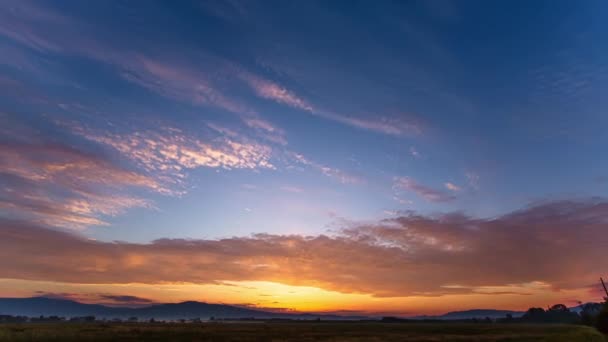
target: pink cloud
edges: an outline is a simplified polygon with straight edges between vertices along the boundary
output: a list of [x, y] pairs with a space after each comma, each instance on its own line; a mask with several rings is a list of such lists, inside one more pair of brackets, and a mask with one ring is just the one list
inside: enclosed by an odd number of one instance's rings
[[160, 95], [182, 101], [189, 101], [194, 104], [202, 104], [214, 106], [236, 114], [249, 114], [255, 112], [254, 111], [236, 100], [228, 97], [211, 84], [209, 77], [198, 69], [184, 64], [161, 62], [142, 55], [134, 55], [129, 58], [119, 60], [120, 67], [124, 70], [122, 74], [125, 79], [157, 93]]
[[329, 177], [333, 178], [337, 180], [343, 184], [359, 184], [364, 183], [363, 179], [359, 177], [348, 173], [339, 169], [330, 167], [309, 159], [299, 153], [289, 152], [288, 154], [288, 158], [299, 164], [313, 168], [325, 175]]
[[319, 108], [315, 106], [300, 96], [277, 83], [255, 75], [245, 71], [239, 71], [235, 74], [251, 87], [256, 94], [261, 97], [282, 104], [307, 112], [313, 115], [354, 127], [390, 135], [397, 135], [421, 134], [421, 127], [417, 123], [394, 118], [367, 119], [339, 114], [334, 112]]
[[201, 167], [231, 169], [276, 169], [271, 161], [272, 155], [272, 148], [258, 143], [227, 138], [206, 141], [184, 134], [181, 130], [174, 128], [165, 128], [158, 131], [142, 131], [125, 134], [120, 134], [105, 132], [96, 132], [77, 125], [71, 125], [71, 131], [89, 140], [111, 147], [149, 172], [157, 174], [162, 179], [171, 183], [180, 183], [186, 176], [185, 170]]
[[49, 225], [72, 228], [82, 228], [92, 225], [105, 225], [100, 216], [114, 216], [120, 214], [133, 207], [152, 207], [147, 200], [127, 194], [120, 189], [129, 188], [141, 188], [153, 191], [163, 191], [164, 187], [155, 179], [117, 165], [105, 158], [62, 145], [54, 144], [20, 143], [0, 144], [0, 180], [5, 196], [0, 196], [0, 207], [28, 216]]
[[281, 186], [281, 188], [280, 189], [287, 192], [297, 193], [301, 193], [305, 190], [299, 187], [291, 186]]
[[444, 202], [454, 200], [455, 196], [446, 192], [423, 185], [408, 177], [395, 177], [393, 188], [396, 190], [403, 190], [413, 192], [422, 197], [428, 201], [433, 202]]
[[[243, 123], [258, 133], [260, 137], [274, 143], [286, 145], [285, 133], [263, 118], [252, 108], [236, 96], [229, 94], [223, 90], [226, 86], [225, 79], [231, 79], [231, 75], [225, 75], [225, 69], [229, 69], [229, 63], [221, 59], [199, 51], [199, 60], [195, 61], [189, 60], [183, 56], [172, 54], [170, 47], [155, 53], [122, 47], [102, 36], [92, 34], [85, 36], [83, 26], [86, 26], [75, 18], [68, 17], [42, 5], [23, 1], [6, 9], [0, 8], [0, 34], [24, 46], [39, 50], [57, 52], [85, 57], [112, 66], [123, 79], [163, 97], [197, 106], [213, 107], [235, 114], [242, 119]], [[5, 53], [16, 56], [8, 62], [22, 64], [26, 63], [12, 50]], [[201, 64], [210, 65], [206, 68], [200, 68]], [[36, 73], [45, 72], [40, 67]]]
[[[124, 79], [166, 98], [198, 105], [215, 107], [238, 115], [247, 126], [261, 131], [263, 136], [276, 143], [286, 145], [286, 138], [268, 122], [263, 123], [258, 112], [240, 99], [224, 91], [226, 80], [240, 80], [249, 86], [257, 96], [307, 112], [313, 115], [361, 129], [396, 136], [421, 134], [422, 126], [413, 120], [383, 116], [371, 119], [352, 115], [346, 115], [319, 107], [281, 84], [256, 75], [219, 58], [197, 51], [205, 63], [214, 66], [204, 69], [200, 68], [201, 61], [194, 62], [185, 59], [181, 56], [171, 55], [167, 50], [151, 54], [116, 46], [113, 42], [98, 36], [84, 36], [79, 28], [84, 25], [73, 18], [66, 17], [46, 7], [24, 2], [16, 6], [17, 10], [9, 11], [0, 11], [0, 18], [5, 17], [5, 25], [0, 24], [0, 34], [31, 48], [83, 56], [113, 66]], [[40, 30], [48, 26], [53, 30]]]
[[460, 191], [461, 189], [460, 187], [450, 182], [447, 182], [443, 184], [448, 190], [456, 192]]
[[278, 84], [254, 75], [243, 71], [237, 74], [237, 75], [249, 85], [255, 92], [258, 96], [299, 109], [310, 112], [315, 112], [315, 109], [305, 100]]

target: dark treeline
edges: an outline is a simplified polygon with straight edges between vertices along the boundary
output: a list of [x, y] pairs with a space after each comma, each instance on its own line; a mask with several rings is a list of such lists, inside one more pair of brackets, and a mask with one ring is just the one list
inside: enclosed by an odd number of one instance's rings
[[[528, 309], [521, 317], [514, 317], [508, 313], [504, 318], [477, 318], [448, 320], [440, 319], [412, 319], [393, 317], [384, 317], [379, 320], [364, 320], [369, 322], [398, 323], [416, 322], [433, 323], [444, 323], [448, 322], [459, 323], [501, 324], [518, 323], [537, 323], [582, 324], [596, 327], [601, 332], [608, 334], [608, 305], [604, 303], [589, 303], [580, 305], [580, 312], [573, 311], [563, 304], [556, 304], [546, 309], [535, 307]], [[51, 323], [70, 322], [81, 323], [94, 322], [127, 323], [143, 322], [150, 323], [165, 323], [154, 319], [141, 320], [136, 317], [125, 319], [116, 318], [112, 319], [98, 319], [94, 316], [67, 317], [53, 316], [41, 316], [35, 317], [4, 315], [0, 315], [0, 323]], [[181, 323], [203, 323], [199, 317], [190, 319], [180, 319], [175, 321]], [[286, 318], [287, 319], [258, 319], [260, 321], [277, 322], [281, 321], [290, 322], [300, 321]], [[224, 319], [211, 317], [210, 321], [224, 321]], [[254, 318], [242, 318], [241, 320], [258, 320]], [[320, 317], [314, 321], [322, 322]], [[355, 320], [346, 322], [361, 322]], [[229, 320], [240, 320], [235, 318]], [[309, 322], [313, 320], [302, 320]]]
[[[0, 323], [43, 323], [66, 322], [77, 322], [81, 323], [92, 322], [114, 322], [118, 323], [127, 322], [143, 322], [145, 321], [141, 321], [136, 317], [132, 317], [128, 319], [112, 318], [114, 319], [99, 319], [91, 315], [87, 316], [65, 317], [53, 315], [51, 316], [38, 316], [34, 317], [22, 316], [4, 315], [0, 315]], [[150, 320], [146, 322], [155, 323], [160, 321]], [[201, 321], [197, 319], [198, 323]], [[180, 320], [184, 322], [186, 320]]]
[[[555, 324], [581, 324], [595, 327], [604, 334], [608, 334], [608, 303], [587, 303], [580, 306], [580, 312], [571, 311], [568, 307], [563, 304], [556, 304], [546, 309], [535, 307], [529, 309], [520, 317], [514, 317], [509, 313], [503, 318], [493, 319], [489, 317], [481, 318], [459, 319], [449, 320], [449, 322], [460, 323], [523, 323], [540, 324], [544, 323]], [[388, 323], [419, 322], [437, 323], [441, 322], [445, 324], [446, 320], [436, 319], [425, 319], [421, 320], [392, 317], [383, 317], [380, 321]]]

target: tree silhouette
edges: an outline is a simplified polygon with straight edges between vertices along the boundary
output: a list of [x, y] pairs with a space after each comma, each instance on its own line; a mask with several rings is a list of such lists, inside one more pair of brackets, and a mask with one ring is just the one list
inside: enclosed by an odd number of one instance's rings
[[562, 304], [556, 304], [552, 306], [551, 306], [548, 311], [553, 312], [570, 312], [570, 311], [566, 305]]

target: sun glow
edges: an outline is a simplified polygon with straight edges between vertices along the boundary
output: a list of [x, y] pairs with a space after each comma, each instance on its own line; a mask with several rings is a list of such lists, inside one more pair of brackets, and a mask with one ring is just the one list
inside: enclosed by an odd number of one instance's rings
[[[496, 304], [505, 309], [524, 310], [532, 305], [543, 307], [564, 297], [583, 298], [589, 295], [586, 289], [548, 291], [542, 283], [528, 284], [498, 287], [500, 294], [495, 294], [485, 287], [475, 294], [454, 294], [439, 296], [377, 297], [368, 294], [336, 292], [310, 286], [293, 286], [275, 282], [258, 281], [224, 282], [213, 284], [172, 283], [158, 284], [76, 284], [40, 281], [28, 281], [9, 279], [0, 279], [0, 290], [8, 297], [24, 297], [46, 295], [58, 295], [86, 303], [99, 303], [101, 295], [130, 295], [148, 299], [153, 303], [172, 303], [193, 300], [202, 302], [226, 304], [275, 311], [351, 314], [360, 315], [402, 315], [439, 314], [469, 306], [473, 303], [479, 307], [490, 307]], [[44, 287], [44, 292], [38, 291]], [[525, 288], [527, 292], [520, 292]]]

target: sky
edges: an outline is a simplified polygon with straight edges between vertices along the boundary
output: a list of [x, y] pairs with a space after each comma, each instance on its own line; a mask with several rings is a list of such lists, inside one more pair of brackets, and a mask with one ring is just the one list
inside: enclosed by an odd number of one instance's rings
[[598, 278], [606, 273], [605, 252], [608, 247], [608, 133], [608, 45], [605, 1], [285, 1], [1, 1], [0, 5], [0, 297], [51, 296], [112, 305], [134, 305], [195, 300], [274, 310], [403, 315], [430, 314], [474, 308], [514, 309], [601, 300]]

